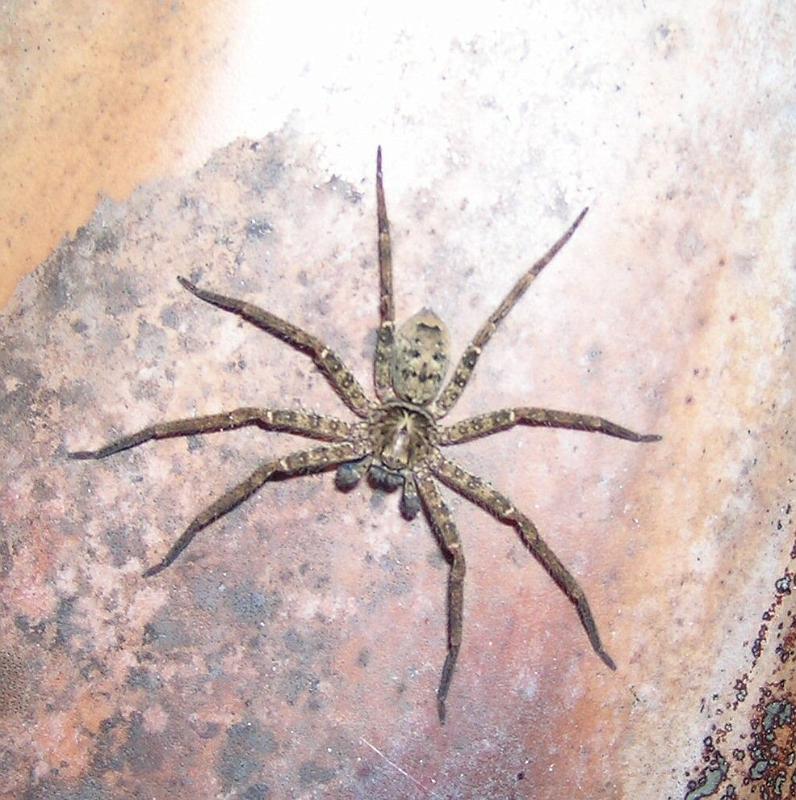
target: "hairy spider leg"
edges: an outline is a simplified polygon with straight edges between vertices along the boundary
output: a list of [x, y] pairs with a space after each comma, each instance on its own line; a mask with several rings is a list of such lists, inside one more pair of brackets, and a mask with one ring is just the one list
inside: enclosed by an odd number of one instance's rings
[[516, 425], [520, 425], [559, 428], [599, 433], [634, 442], [648, 442], [659, 441], [661, 437], [655, 434], [640, 434], [603, 418], [595, 416], [533, 407], [510, 408], [471, 417], [439, 430], [439, 444], [444, 445], [453, 445], [508, 430]]
[[301, 411], [260, 409], [245, 407], [229, 412], [158, 423], [109, 443], [98, 450], [69, 452], [68, 457], [74, 459], [101, 459], [124, 450], [135, 447], [153, 440], [225, 431], [250, 426], [256, 426], [269, 431], [282, 431], [328, 441], [344, 441], [353, 437], [356, 426], [331, 417]]
[[392, 388], [391, 369], [395, 336], [391, 241], [383, 185], [382, 162], [381, 147], [378, 146], [376, 176], [378, 234], [378, 250], [380, 281], [379, 309], [380, 321], [374, 359], [374, 381], [376, 396], [382, 402], [396, 399]]
[[439, 419], [446, 415], [457, 401], [468, 383], [482, 350], [495, 332], [498, 326], [526, 291], [533, 281], [570, 239], [588, 211], [588, 207], [583, 209], [568, 229], [548, 251], [545, 255], [530, 267], [517, 282], [498, 307], [491, 315], [465, 350], [448, 383], [431, 408], [434, 418]]
[[464, 583], [466, 565], [458, 532], [449, 509], [445, 503], [434, 480], [424, 469], [416, 473], [417, 488], [431, 526], [437, 534], [441, 548], [450, 564], [448, 587], [448, 650], [441, 674], [440, 682], [437, 692], [437, 707], [440, 723], [445, 724], [445, 702], [453, 675], [462, 640], [463, 619]]
[[309, 355], [317, 367], [351, 410], [363, 418], [367, 418], [373, 407], [357, 380], [337, 355], [323, 344], [319, 339], [300, 328], [250, 303], [199, 288], [183, 277], [177, 277], [182, 286], [204, 301], [237, 315], [270, 334], [284, 341], [293, 347]]
[[509, 500], [480, 478], [466, 471], [439, 453], [432, 462], [431, 471], [446, 485], [467, 499], [479, 505], [501, 522], [515, 527], [524, 543], [558, 586], [574, 605], [594, 650], [611, 670], [616, 670], [616, 665], [603, 646], [585, 594], [577, 581], [541, 537], [532, 521], [516, 509]]
[[189, 545], [197, 533], [231, 511], [254, 494], [268, 481], [321, 471], [343, 462], [362, 456], [366, 449], [366, 445], [343, 442], [299, 452], [265, 463], [259, 467], [246, 479], [232, 488], [196, 517], [172, 546], [160, 562], [143, 573], [143, 577], [150, 577], [160, 572], [170, 565]]

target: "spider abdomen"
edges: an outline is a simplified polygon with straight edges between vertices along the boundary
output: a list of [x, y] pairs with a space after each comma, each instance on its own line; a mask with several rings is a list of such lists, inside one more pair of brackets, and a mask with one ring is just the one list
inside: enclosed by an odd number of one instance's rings
[[414, 404], [425, 405], [431, 402], [439, 392], [448, 367], [449, 355], [449, 336], [445, 325], [433, 311], [424, 309], [408, 319], [397, 331], [392, 362], [392, 381], [394, 389], [399, 398]]

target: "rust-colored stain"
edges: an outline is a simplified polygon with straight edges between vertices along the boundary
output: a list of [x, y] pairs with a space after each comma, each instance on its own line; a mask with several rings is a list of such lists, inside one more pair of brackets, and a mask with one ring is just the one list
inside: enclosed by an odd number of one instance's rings
[[728, 682], [722, 693], [710, 702], [710, 726], [703, 742], [702, 765], [686, 772], [688, 780], [686, 800], [750, 798], [773, 800], [796, 797], [796, 676], [793, 669], [796, 656], [796, 619], [793, 600], [796, 588], [796, 521], [792, 503], [775, 513], [774, 530], [789, 532], [792, 537], [791, 564], [769, 587], [772, 598], [770, 605], [762, 613], [758, 634], [749, 645], [749, 667], [743, 674]]
[[86, 3], [81, 0], [18, 3], [3, 12], [3, 81], [0, 85], [0, 153], [0, 308], [4, 305], [19, 280], [45, 258], [65, 235], [71, 234], [92, 215], [98, 196], [125, 197], [138, 185], [180, 162], [207, 85], [223, 54], [228, 18], [209, 2]]

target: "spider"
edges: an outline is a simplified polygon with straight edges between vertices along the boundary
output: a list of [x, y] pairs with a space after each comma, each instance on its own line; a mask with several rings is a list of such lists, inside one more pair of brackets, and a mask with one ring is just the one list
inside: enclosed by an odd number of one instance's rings
[[396, 328], [394, 317], [391, 239], [383, 185], [381, 147], [377, 148], [376, 165], [380, 325], [377, 336], [374, 364], [375, 402], [369, 399], [351, 372], [322, 341], [297, 326], [249, 303], [199, 287], [179, 276], [181, 285], [201, 300], [232, 313], [308, 355], [359, 421], [351, 422], [303, 411], [244, 407], [222, 413], [158, 423], [94, 450], [68, 453], [72, 459], [100, 459], [153, 440], [231, 430], [251, 426], [297, 434], [327, 443], [266, 462], [195, 517], [158, 563], [144, 571], [144, 577], [154, 576], [173, 563], [199, 532], [244, 502], [271, 480], [336, 469], [335, 484], [341, 491], [351, 490], [365, 475], [373, 488], [390, 492], [401, 488], [400, 511], [405, 518], [412, 519], [423, 509], [449, 566], [447, 602], [447, 651], [437, 692], [437, 707], [440, 723], [445, 724], [445, 704], [462, 641], [465, 559], [454, 519], [439, 490], [437, 480], [515, 530], [527, 547], [574, 606], [594, 651], [612, 671], [617, 668], [602, 643], [584, 591], [540, 535], [533, 522], [487, 482], [457, 465], [440, 449], [524, 425], [597, 432], [633, 442], [659, 441], [659, 435], [642, 435], [600, 417], [534, 407], [509, 408], [479, 415], [445, 427], [439, 423], [462, 395], [483, 350], [504, 319], [537, 276], [569, 240], [589, 210], [585, 207], [554, 245], [523, 274], [464, 351], [449, 380], [444, 383], [449, 360], [449, 336], [445, 325], [432, 311], [424, 309]]

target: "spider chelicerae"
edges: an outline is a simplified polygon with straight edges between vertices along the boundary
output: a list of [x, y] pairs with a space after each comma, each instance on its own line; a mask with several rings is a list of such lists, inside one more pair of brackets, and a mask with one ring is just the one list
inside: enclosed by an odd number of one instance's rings
[[352, 489], [365, 475], [374, 488], [389, 491], [401, 489], [400, 510], [410, 520], [423, 509], [449, 564], [447, 650], [437, 694], [438, 719], [445, 722], [445, 703], [462, 640], [465, 560], [455, 522], [438, 488], [437, 481], [485, 509], [499, 521], [515, 528], [520, 538], [575, 607], [594, 650], [612, 671], [616, 664], [604, 649], [585, 594], [578, 582], [540, 536], [533, 522], [486, 482], [457, 465], [440, 449], [524, 425], [597, 432], [635, 442], [657, 442], [659, 435], [642, 435], [597, 416], [532, 407], [510, 408], [479, 415], [448, 426], [439, 424], [463, 393], [482, 351], [500, 324], [535, 279], [572, 236], [588, 211], [586, 207], [547, 253], [526, 271], [469, 343], [448, 382], [444, 384], [449, 358], [449, 337], [444, 323], [430, 310], [420, 311], [396, 329], [394, 317], [391, 241], [383, 187], [381, 148], [377, 150], [376, 182], [380, 284], [380, 320], [374, 360], [375, 402], [369, 399], [351, 372], [323, 342], [295, 325], [249, 303], [201, 288], [179, 276], [182, 286], [202, 300], [238, 316], [310, 356], [316, 366], [360, 421], [350, 422], [305, 411], [246, 407], [223, 413], [158, 423], [93, 451], [70, 452], [72, 459], [99, 459], [152, 440], [224, 431], [250, 426], [302, 435], [328, 444], [267, 461], [202, 512], [189, 525], [158, 563], [144, 571], [144, 577], [152, 577], [170, 565], [201, 531], [253, 495], [268, 481], [336, 468], [336, 486], [343, 491]]

